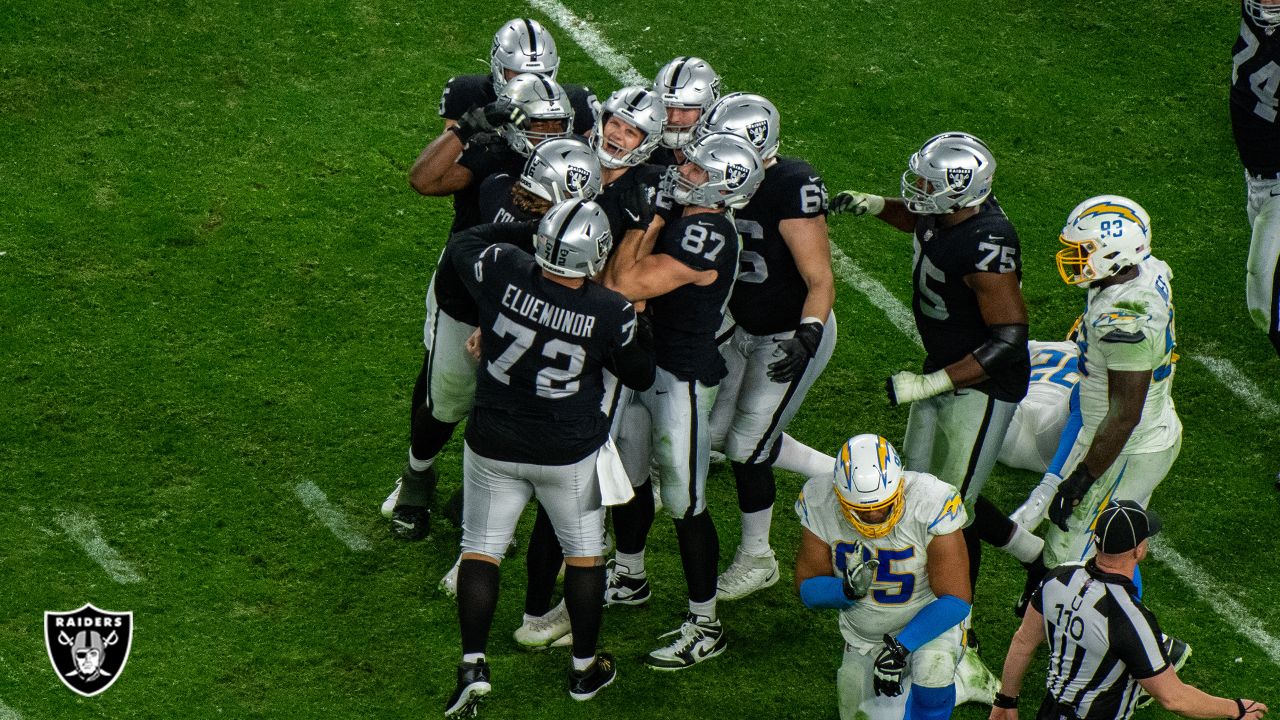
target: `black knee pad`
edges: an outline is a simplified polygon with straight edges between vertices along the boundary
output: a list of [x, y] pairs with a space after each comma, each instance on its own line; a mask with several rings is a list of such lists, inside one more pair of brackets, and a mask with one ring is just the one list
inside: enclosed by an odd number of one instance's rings
[[752, 513], [770, 508], [776, 502], [776, 482], [771, 464], [746, 464], [732, 461], [731, 466], [735, 477], [740, 511], [744, 513]]

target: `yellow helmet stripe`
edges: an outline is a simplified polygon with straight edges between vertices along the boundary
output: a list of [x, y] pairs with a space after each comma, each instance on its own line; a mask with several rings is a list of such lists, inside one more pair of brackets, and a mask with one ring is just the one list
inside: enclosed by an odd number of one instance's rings
[[1131, 208], [1117, 204], [1104, 202], [1089, 207], [1080, 214], [1080, 217], [1085, 217], [1091, 215], [1110, 213], [1117, 214], [1137, 224], [1145, 230], [1146, 224], [1134, 212]]

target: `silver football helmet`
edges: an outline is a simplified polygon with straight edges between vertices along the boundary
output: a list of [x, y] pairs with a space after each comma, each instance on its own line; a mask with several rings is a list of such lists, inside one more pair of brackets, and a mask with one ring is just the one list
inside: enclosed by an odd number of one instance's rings
[[591, 200], [602, 191], [601, 167], [594, 152], [582, 141], [571, 138], [556, 138], [540, 143], [530, 155], [518, 180], [519, 186], [533, 194], [553, 203], [572, 198]]
[[717, 132], [730, 132], [748, 140], [766, 162], [776, 156], [780, 139], [780, 116], [775, 106], [767, 99], [760, 95], [747, 93], [732, 93], [722, 97], [713, 104], [698, 127], [699, 135]]
[[[571, 103], [562, 87], [553, 80], [535, 74], [525, 73], [513, 78], [508, 82], [501, 95], [520, 107], [528, 117], [529, 128], [521, 128], [508, 124], [503, 126], [502, 131], [510, 146], [522, 155], [528, 157], [536, 145], [545, 140], [571, 137], [574, 113]], [[537, 130], [532, 126], [551, 121], [560, 129], [556, 130]]]
[[1269, 28], [1280, 27], [1280, 3], [1266, 0], [1244, 0], [1246, 11], [1254, 22], [1262, 28]]
[[662, 146], [672, 149], [681, 148], [694, 139], [696, 123], [720, 95], [720, 78], [704, 59], [682, 56], [674, 59], [665, 65], [657, 74], [653, 88], [666, 109], [697, 109], [701, 114], [691, 122], [675, 124], [664, 118], [664, 129], [662, 137]]
[[[657, 95], [649, 89], [639, 86], [629, 86], [616, 91], [605, 101], [597, 118], [591, 140], [592, 145], [602, 166], [608, 168], [616, 168], [636, 166], [647, 160], [660, 141], [665, 120], [665, 110]], [[640, 131], [645, 137], [636, 148], [628, 150], [610, 142], [605, 136], [605, 126], [610, 117], [615, 117]]]
[[594, 276], [602, 269], [612, 247], [612, 238], [608, 218], [603, 209], [592, 200], [570, 199], [556, 204], [543, 217], [534, 238], [534, 255], [540, 266], [548, 272], [562, 277], [575, 278]]
[[692, 182], [681, 170], [681, 166], [670, 166], [661, 183], [662, 191], [683, 205], [712, 208], [728, 208], [739, 209], [746, 206], [764, 178], [764, 165], [754, 147], [746, 140], [734, 134], [721, 132], [702, 135], [683, 149], [687, 160], [686, 165], [690, 164], [704, 170], [708, 176], [707, 180], [699, 184]]
[[555, 42], [549, 32], [539, 23], [533, 19], [516, 18], [507, 22], [495, 33], [491, 53], [491, 76], [495, 93], [500, 94], [508, 83], [504, 70], [510, 70], [516, 73], [534, 73], [554, 80], [558, 71], [559, 57]]
[[901, 177], [901, 194], [909, 210], [916, 214], [949, 214], [959, 209], [978, 206], [989, 196], [996, 164], [993, 156], [987, 145], [974, 136], [960, 132], [949, 132], [937, 135], [927, 141], [909, 160], [909, 167]]

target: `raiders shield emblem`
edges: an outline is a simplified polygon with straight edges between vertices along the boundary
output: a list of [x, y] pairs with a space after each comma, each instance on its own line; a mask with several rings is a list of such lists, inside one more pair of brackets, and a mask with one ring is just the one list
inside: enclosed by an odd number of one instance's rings
[[132, 612], [113, 612], [101, 610], [89, 603], [76, 610], [67, 612], [45, 612], [45, 642], [48, 655], [58, 677], [69, 689], [85, 697], [92, 697], [105, 691], [117, 680], [127, 661], [131, 648], [133, 623]]
[[973, 176], [973, 170], [968, 168], [949, 168], [947, 171], [947, 179], [949, 187], [953, 191], [962, 191], [968, 188]]
[[748, 125], [746, 129], [749, 141], [758, 148], [763, 148], [767, 136], [768, 126], [768, 121], [759, 121]]
[[580, 196], [586, 186], [590, 176], [590, 172], [586, 169], [575, 166], [568, 166], [566, 176], [566, 188], [572, 194]]
[[728, 163], [725, 169], [725, 179], [727, 186], [731, 189], [737, 189], [745, 182], [751, 171], [745, 166], [733, 163]]

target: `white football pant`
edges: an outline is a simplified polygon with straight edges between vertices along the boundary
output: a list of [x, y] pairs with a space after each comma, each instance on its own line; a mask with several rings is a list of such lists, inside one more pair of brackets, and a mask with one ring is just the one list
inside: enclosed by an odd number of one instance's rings
[[842, 663], [837, 672], [837, 696], [841, 720], [856, 720], [859, 709], [871, 720], [902, 720], [911, 684], [934, 688], [946, 687], [954, 682], [956, 670], [963, 655], [961, 626], [956, 624], [909, 655], [907, 671], [903, 678], [903, 693], [893, 698], [875, 696], [873, 682], [874, 662], [883, 645], [855, 646], [846, 643]]
[[466, 341], [475, 331], [477, 327], [456, 320], [436, 306], [433, 275], [426, 297], [426, 317], [424, 325], [424, 344], [430, 355], [426, 401], [434, 418], [442, 423], [456, 423], [467, 417], [473, 404], [478, 363], [466, 349]]
[[1280, 289], [1276, 284], [1276, 274], [1280, 261], [1280, 179], [1264, 179], [1252, 178], [1246, 171], [1246, 180], [1248, 192], [1248, 215], [1252, 230], [1251, 242], [1247, 263], [1246, 294], [1250, 316], [1258, 327], [1268, 332], [1274, 331], [1280, 319]]

